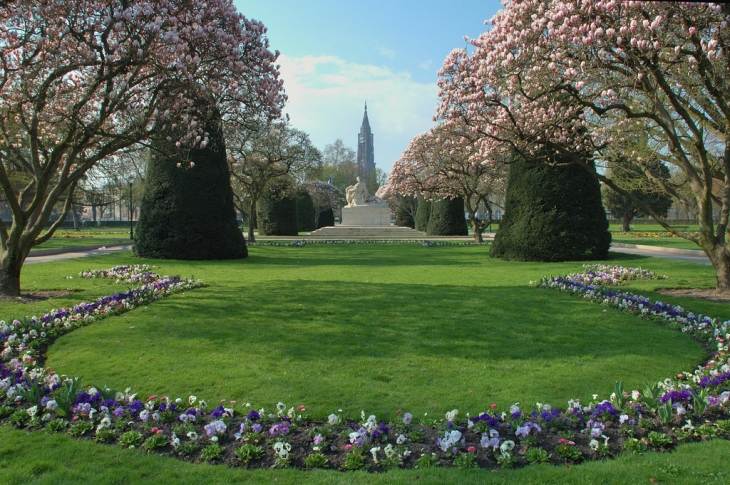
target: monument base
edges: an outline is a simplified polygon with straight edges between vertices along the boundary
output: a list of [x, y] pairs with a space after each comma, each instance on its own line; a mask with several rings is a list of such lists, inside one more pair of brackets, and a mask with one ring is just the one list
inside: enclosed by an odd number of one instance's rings
[[391, 220], [391, 211], [387, 204], [368, 204], [364, 205], [347, 206], [342, 208], [342, 226], [390, 226]]

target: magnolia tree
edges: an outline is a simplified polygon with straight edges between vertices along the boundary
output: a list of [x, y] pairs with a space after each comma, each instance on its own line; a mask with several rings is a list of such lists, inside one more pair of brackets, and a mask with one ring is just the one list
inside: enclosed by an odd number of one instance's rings
[[[493, 208], [496, 198], [503, 192], [506, 176], [505, 154], [500, 152], [501, 144], [475, 143], [468, 127], [460, 123], [446, 122], [427, 132], [414, 137], [400, 159], [395, 162], [391, 170], [388, 180], [389, 192], [411, 197], [421, 194], [428, 199], [435, 197], [463, 197], [473, 230], [476, 242], [483, 242], [482, 232], [492, 222]], [[480, 206], [484, 208], [487, 215], [486, 219], [478, 219], [478, 213]]]
[[[728, 50], [730, 6], [713, 4], [664, 2], [631, 2], [584, 0], [513, 0], [490, 21], [491, 29], [472, 42], [474, 51], [455, 50], [447, 58], [441, 71], [439, 117], [463, 122], [484, 144], [503, 143], [527, 158], [541, 159], [549, 163], [559, 158], [580, 165], [612, 189], [630, 199], [672, 233], [697, 243], [709, 257], [715, 269], [718, 290], [730, 290], [730, 251], [727, 240], [730, 209], [730, 153], [727, 146], [729, 130]], [[606, 162], [620, 163], [622, 159], [639, 166], [656, 187], [678, 198], [685, 205], [699, 207], [699, 234], [692, 234], [674, 227], [651, 207], [614, 182], [600, 167]], [[658, 159], [678, 175], [691, 191], [680, 190], [655, 175], [645, 161]], [[650, 143], [635, 144], [637, 133], [647, 134]], [[713, 208], [719, 210], [719, 219], [713, 219]]]
[[[13, 217], [0, 221], [0, 294], [19, 295], [21, 267], [31, 248], [49, 239], [69, 210], [73, 191], [86, 172], [106, 157], [136, 144], [145, 143], [159, 131], [170, 133], [170, 140], [181, 147], [206, 146], [207, 136], [201, 129], [200, 99], [217, 109], [226, 123], [248, 125], [254, 120], [278, 117], [285, 100], [275, 60], [278, 55], [269, 51], [264, 26], [239, 14], [229, 0], [16, 0], [4, 3], [0, 10], [0, 183]], [[61, 217], [42, 235], [57, 202], [66, 197]]]
[[239, 201], [244, 200], [248, 202], [247, 212], [249, 216], [248, 233], [247, 238], [249, 242], [255, 241], [253, 220], [255, 216], [258, 202], [264, 190], [269, 182], [280, 177], [305, 173], [321, 165], [321, 154], [317, 148], [313, 146], [307, 134], [292, 127], [285, 121], [279, 120], [251, 130], [230, 130], [226, 136], [227, 153], [233, 188]]
[[[386, 185], [381, 185], [376, 192], [375, 196], [386, 201], [391, 209], [396, 215], [396, 225], [405, 222], [415, 221], [416, 214], [418, 203], [418, 196], [408, 196], [397, 193], [389, 183], [384, 184]], [[406, 221], [399, 221], [399, 214], [402, 214]]]

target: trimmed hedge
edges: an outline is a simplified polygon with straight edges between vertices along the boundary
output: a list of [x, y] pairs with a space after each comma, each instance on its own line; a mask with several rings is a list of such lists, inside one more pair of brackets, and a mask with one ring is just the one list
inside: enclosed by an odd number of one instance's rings
[[553, 262], [603, 259], [607, 257], [611, 241], [608, 223], [602, 203], [599, 182], [584, 169], [574, 164], [554, 167], [542, 162], [528, 162], [517, 158], [510, 166], [504, 216], [500, 224], [490, 251], [490, 256], [508, 260]]
[[[220, 115], [216, 113], [204, 128], [209, 134], [209, 145], [204, 149], [191, 149], [187, 156], [162, 139], [153, 140], [153, 148], [160, 148], [166, 156], [151, 151], [146, 173], [145, 189], [140, 208], [140, 217], [135, 229], [134, 251], [137, 256], [166, 259], [200, 260], [236, 259], [248, 257], [246, 243], [237, 222], [223, 136], [220, 126]], [[188, 161], [193, 161], [194, 166], [190, 167]]]
[[329, 227], [335, 225], [335, 218], [334, 214], [333, 209], [329, 208], [321, 212], [318, 219], [317, 224], [317, 229], [324, 227]]
[[468, 235], [468, 228], [464, 213], [464, 202], [462, 197], [457, 197], [452, 199], [445, 198], [438, 200], [432, 202], [430, 216], [426, 231], [426, 235], [433, 236], [464, 236]]
[[296, 198], [296, 194], [294, 189], [289, 181], [285, 179], [276, 179], [271, 181], [263, 192], [258, 202], [257, 211], [257, 224], [259, 235], [284, 236], [298, 236], [298, 228]]
[[296, 193], [296, 199], [297, 221], [298, 231], [303, 232], [309, 232], [316, 229], [315, 214], [315, 210], [312, 198], [308, 191], [302, 187], [298, 187]]
[[430, 218], [432, 203], [421, 196], [419, 196], [418, 204], [414, 222], [415, 229], [419, 231], [424, 232], [427, 230], [428, 224]]

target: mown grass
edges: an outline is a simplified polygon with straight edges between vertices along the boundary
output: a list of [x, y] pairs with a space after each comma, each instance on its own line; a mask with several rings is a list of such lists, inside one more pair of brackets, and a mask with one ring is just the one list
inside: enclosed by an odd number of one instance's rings
[[435, 468], [420, 470], [394, 470], [380, 475], [361, 472], [274, 470], [251, 470], [182, 462], [173, 458], [146, 455], [140, 450], [132, 450], [75, 439], [62, 435], [50, 435], [39, 432], [29, 433], [6, 426], [0, 426], [0, 483], [7, 485], [75, 485], [81, 483], [88, 485], [125, 485], [131, 483], [178, 484], [204, 484], [237, 483], [293, 485], [379, 484], [461, 484], [468, 485], [485, 484], [559, 485], [570, 484], [632, 484], [669, 483], [677, 485], [725, 484], [730, 481], [726, 458], [730, 453], [730, 441], [716, 440], [679, 446], [673, 453], [651, 453], [643, 455], [623, 455], [613, 460], [561, 467], [542, 465], [515, 470], [488, 471]]
[[[417, 414], [439, 415], [455, 407], [472, 413], [484, 410], [493, 402], [503, 408], [517, 401], [528, 407], [538, 400], [563, 407], [569, 398], [589, 399], [594, 392], [606, 397], [618, 378], [630, 388], [693, 368], [706, 357], [701, 347], [683, 334], [555, 292], [530, 288], [526, 283], [543, 275], [581, 271], [581, 263], [515, 263], [489, 259], [487, 247], [421, 247], [415, 244], [384, 245], [310, 245], [303, 248], [252, 246], [248, 260], [220, 262], [149, 261], [132, 258], [130, 253], [26, 266], [22, 278], [23, 290], [76, 289], [71, 296], [28, 305], [0, 302], [0, 313], [6, 318], [28, 315], [110, 293], [119, 287], [102, 280], [65, 279], [81, 270], [141, 261], [156, 265], [158, 273], [202, 277], [209, 285], [76, 331], [60, 339], [51, 347], [47, 364], [60, 373], [84, 376], [84, 382], [134, 388], [143, 398], [152, 393], [180, 397], [195, 394], [212, 402], [226, 398], [272, 408], [280, 399], [289, 405], [306, 404], [318, 418], [338, 409], [353, 417], [363, 410], [389, 417], [397, 407]], [[378, 476], [356, 474], [247, 471], [183, 464], [172, 460], [39, 433], [30, 434], [5, 428], [0, 431], [0, 483], [142, 482], [217, 483], [245, 479], [255, 482], [320, 483], [637, 483], [632, 477], [677, 479], [676, 483], [695, 483], [724, 469], [715, 463], [730, 450], [727, 443], [706, 443], [682, 447], [676, 454], [634, 457], [564, 469], [548, 467], [511, 472], [407, 471]], [[669, 276], [669, 280], [633, 282], [628, 289], [708, 315], [730, 319], [727, 305], [664, 296], [654, 291], [663, 287], [714, 287], [712, 267], [615, 253], [610, 262], [627, 266], [641, 266]], [[668, 459], [675, 468], [661, 476]], [[29, 449], [44, 451], [31, 458]]]
[[651, 237], [630, 237], [613, 235], [612, 239], [612, 243], [619, 243], [637, 245], [642, 245], [662, 247], [695, 250], [702, 251], [700, 247], [694, 243], [686, 239], [669, 237], [661, 237], [657, 238]]
[[121, 243], [130, 242], [129, 233], [129, 229], [118, 227], [109, 228], [107, 227], [86, 227], [79, 231], [65, 229], [56, 231], [53, 237], [44, 243], [33, 248], [34, 250], [47, 249], [65, 248], [87, 246], [102, 246], [106, 244]]

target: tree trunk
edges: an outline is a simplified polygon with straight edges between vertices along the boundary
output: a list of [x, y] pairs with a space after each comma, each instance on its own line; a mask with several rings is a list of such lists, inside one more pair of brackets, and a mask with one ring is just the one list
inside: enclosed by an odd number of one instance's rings
[[250, 205], [249, 219], [248, 224], [248, 229], [247, 242], [250, 243], [255, 242], [254, 229], [255, 224], [255, 220], [256, 202], [252, 196], [252, 199]]
[[71, 211], [72, 219], [73, 223], [73, 227], [75, 231], [80, 231], [80, 225], [78, 213], [76, 207], [73, 207]]
[[711, 261], [716, 275], [716, 287], [717, 291], [722, 292], [730, 291], [730, 248], [725, 244], [718, 244], [713, 248], [707, 249], [703, 248]]
[[622, 222], [622, 231], [625, 232], [630, 232], [630, 225], [629, 225], [633, 218], [633, 216], [628, 212], [623, 215]]
[[20, 296], [20, 277], [21, 271], [27, 252], [17, 248], [8, 247], [7, 251], [4, 251], [0, 260], [0, 295], [15, 297]]
[[475, 211], [474, 213], [470, 211], [469, 214], [469, 218], [473, 229], [474, 235], [474, 243], [483, 243], [483, 237], [482, 233], [483, 231], [483, 227], [477, 217]]

